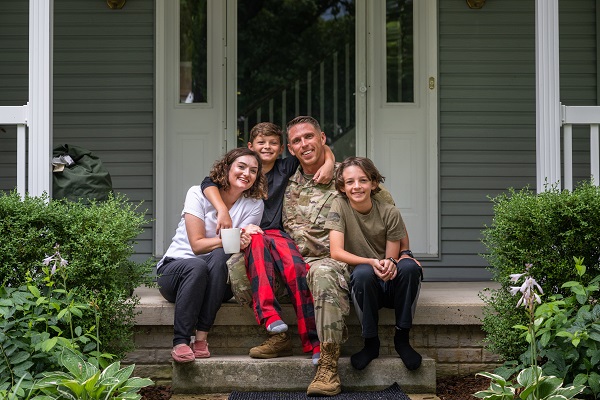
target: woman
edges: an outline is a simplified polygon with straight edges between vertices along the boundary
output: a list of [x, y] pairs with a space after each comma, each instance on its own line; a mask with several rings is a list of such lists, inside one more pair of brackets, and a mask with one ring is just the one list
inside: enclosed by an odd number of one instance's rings
[[[210, 356], [207, 340], [207, 336], [222, 302], [232, 297], [231, 290], [227, 283], [227, 271], [226, 262], [230, 255], [224, 253], [221, 240], [216, 234], [217, 216], [216, 210], [204, 196], [199, 185], [190, 188], [187, 193], [181, 219], [172, 242], [164, 256], [157, 265], [159, 291], [164, 298], [175, 304], [173, 349], [171, 353], [174, 360], [181, 363], [190, 362], [197, 358], [205, 358]], [[243, 227], [260, 224], [264, 205], [262, 200], [266, 195], [266, 181], [262, 171], [262, 163], [256, 153], [247, 148], [238, 148], [229, 152], [220, 160], [215, 163], [210, 173], [211, 180], [220, 184], [220, 193], [228, 209], [234, 227]], [[250, 242], [250, 234], [244, 231], [240, 238], [240, 248], [245, 249]], [[190, 345], [190, 336], [195, 336], [195, 341]]]

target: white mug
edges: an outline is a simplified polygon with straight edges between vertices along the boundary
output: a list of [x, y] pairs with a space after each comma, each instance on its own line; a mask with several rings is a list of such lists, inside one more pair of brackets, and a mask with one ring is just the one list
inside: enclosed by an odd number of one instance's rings
[[221, 229], [220, 232], [223, 247], [225, 254], [231, 254], [236, 253], [240, 251], [240, 246], [241, 228], [229, 228], [225, 229]]

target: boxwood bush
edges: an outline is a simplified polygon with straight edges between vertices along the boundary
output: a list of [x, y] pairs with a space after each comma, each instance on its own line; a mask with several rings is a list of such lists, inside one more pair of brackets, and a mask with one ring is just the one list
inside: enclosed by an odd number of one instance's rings
[[[17, 287], [24, 284], [28, 275], [34, 278], [43, 276], [41, 260], [54, 253], [56, 244], [60, 246], [60, 253], [68, 262], [64, 283], [68, 289], [73, 289], [100, 311], [102, 321], [101, 326], [102, 350], [121, 356], [133, 348], [133, 331], [135, 312], [139, 299], [132, 295], [134, 288], [144, 284], [152, 285], [152, 259], [140, 263], [132, 260], [135, 240], [148, 222], [144, 212], [139, 210], [140, 205], [131, 204], [123, 195], [110, 196], [107, 201], [85, 204], [59, 200], [49, 201], [48, 196], [22, 198], [15, 192], [0, 194], [0, 283], [8, 287]], [[84, 325], [91, 328], [96, 324], [91, 317]]]
[[526, 264], [532, 264], [529, 272], [542, 287], [546, 296], [563, 292], [561, 286], [564, 282], [579, 280], [573, 265], [574, 257], [583, 258], [588, 268], [584, 285], [600, 273], [600, 188], [586, 181], [571, 191], [562, 191], [555, 187], [538, 194], [526, 188], [518, 191], [513, 189], [492, 199], [494, 210], [493, 222], [483, 230], [483, 242], [489, 252], [483, 256], [488, 260], [494, 280], [502, 284], [499, 289], [481, 295], [485, 303], [484, 310], [483, 328], [487, 335], [487, 348], [507, 360], [517, 359], [527, 349], [527, 343], [512, 326], [519, 324], [526, 325], [526, 315], [515, 307], [519, 296], [512, 297], [508, 291], [510, 274], [524, 272]]

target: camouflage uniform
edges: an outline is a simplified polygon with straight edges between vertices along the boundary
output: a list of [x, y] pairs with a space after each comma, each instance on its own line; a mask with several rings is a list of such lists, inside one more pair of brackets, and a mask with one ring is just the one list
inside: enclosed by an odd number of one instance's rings
[[284, 199], [282, 218], [285, 230], [292, 236], [305, 260], [310, 266], [307, 278], [314, 300], [317, 331], [321, 342], [342, 344], [347, 338], [347, 330], [343, 317], [349, 314], [350, 307], [349, 292], [350, 272], [347, 264], [339, 262], [330, 258], [329, 245], [329, 230], [323, 228], [333, 200], [337, 195], [334, 179], [328, 184], [317, 184], [311, 180], [312, 176], [304, 176], [299, 168], [294, 176], [290, 178]]

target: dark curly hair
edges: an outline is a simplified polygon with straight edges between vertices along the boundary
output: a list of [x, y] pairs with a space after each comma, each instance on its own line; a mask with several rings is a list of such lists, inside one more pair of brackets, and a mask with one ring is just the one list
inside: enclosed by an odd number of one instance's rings
[[[339, 193], [346, 197], [346, 195], [342, 190], [344, 187], [343, 170], [351, 166], [357, 166], [363, 170], [369, 179], [373, 182], [382, 183], [386, 179], [380, 173], [372, 161], [365, 157], [348, 157], [340, 164], [335, 173], [335, 186]], [[382, 190], [378, 184], [375, 189], [371, 191], [371, 197]]]
[[258, 166], [257, 176], [255, 181], [251, 187], [244, 192], [244, 197], [260, 199], [267, 199], [267, 182], [262, 170], [262, 162], [258, 155], [253, 151], [246, 147], [241, 147], [232, 150], [227, 153], [219, 160], [215, 162], [209, 174], [210, 179], [220, 187], [225, 190], [229, 189], [230, 185], [228, 178], [231, 165], [232, 165], [237, 158], [248, 155], [253, 157], [257, 160]]

